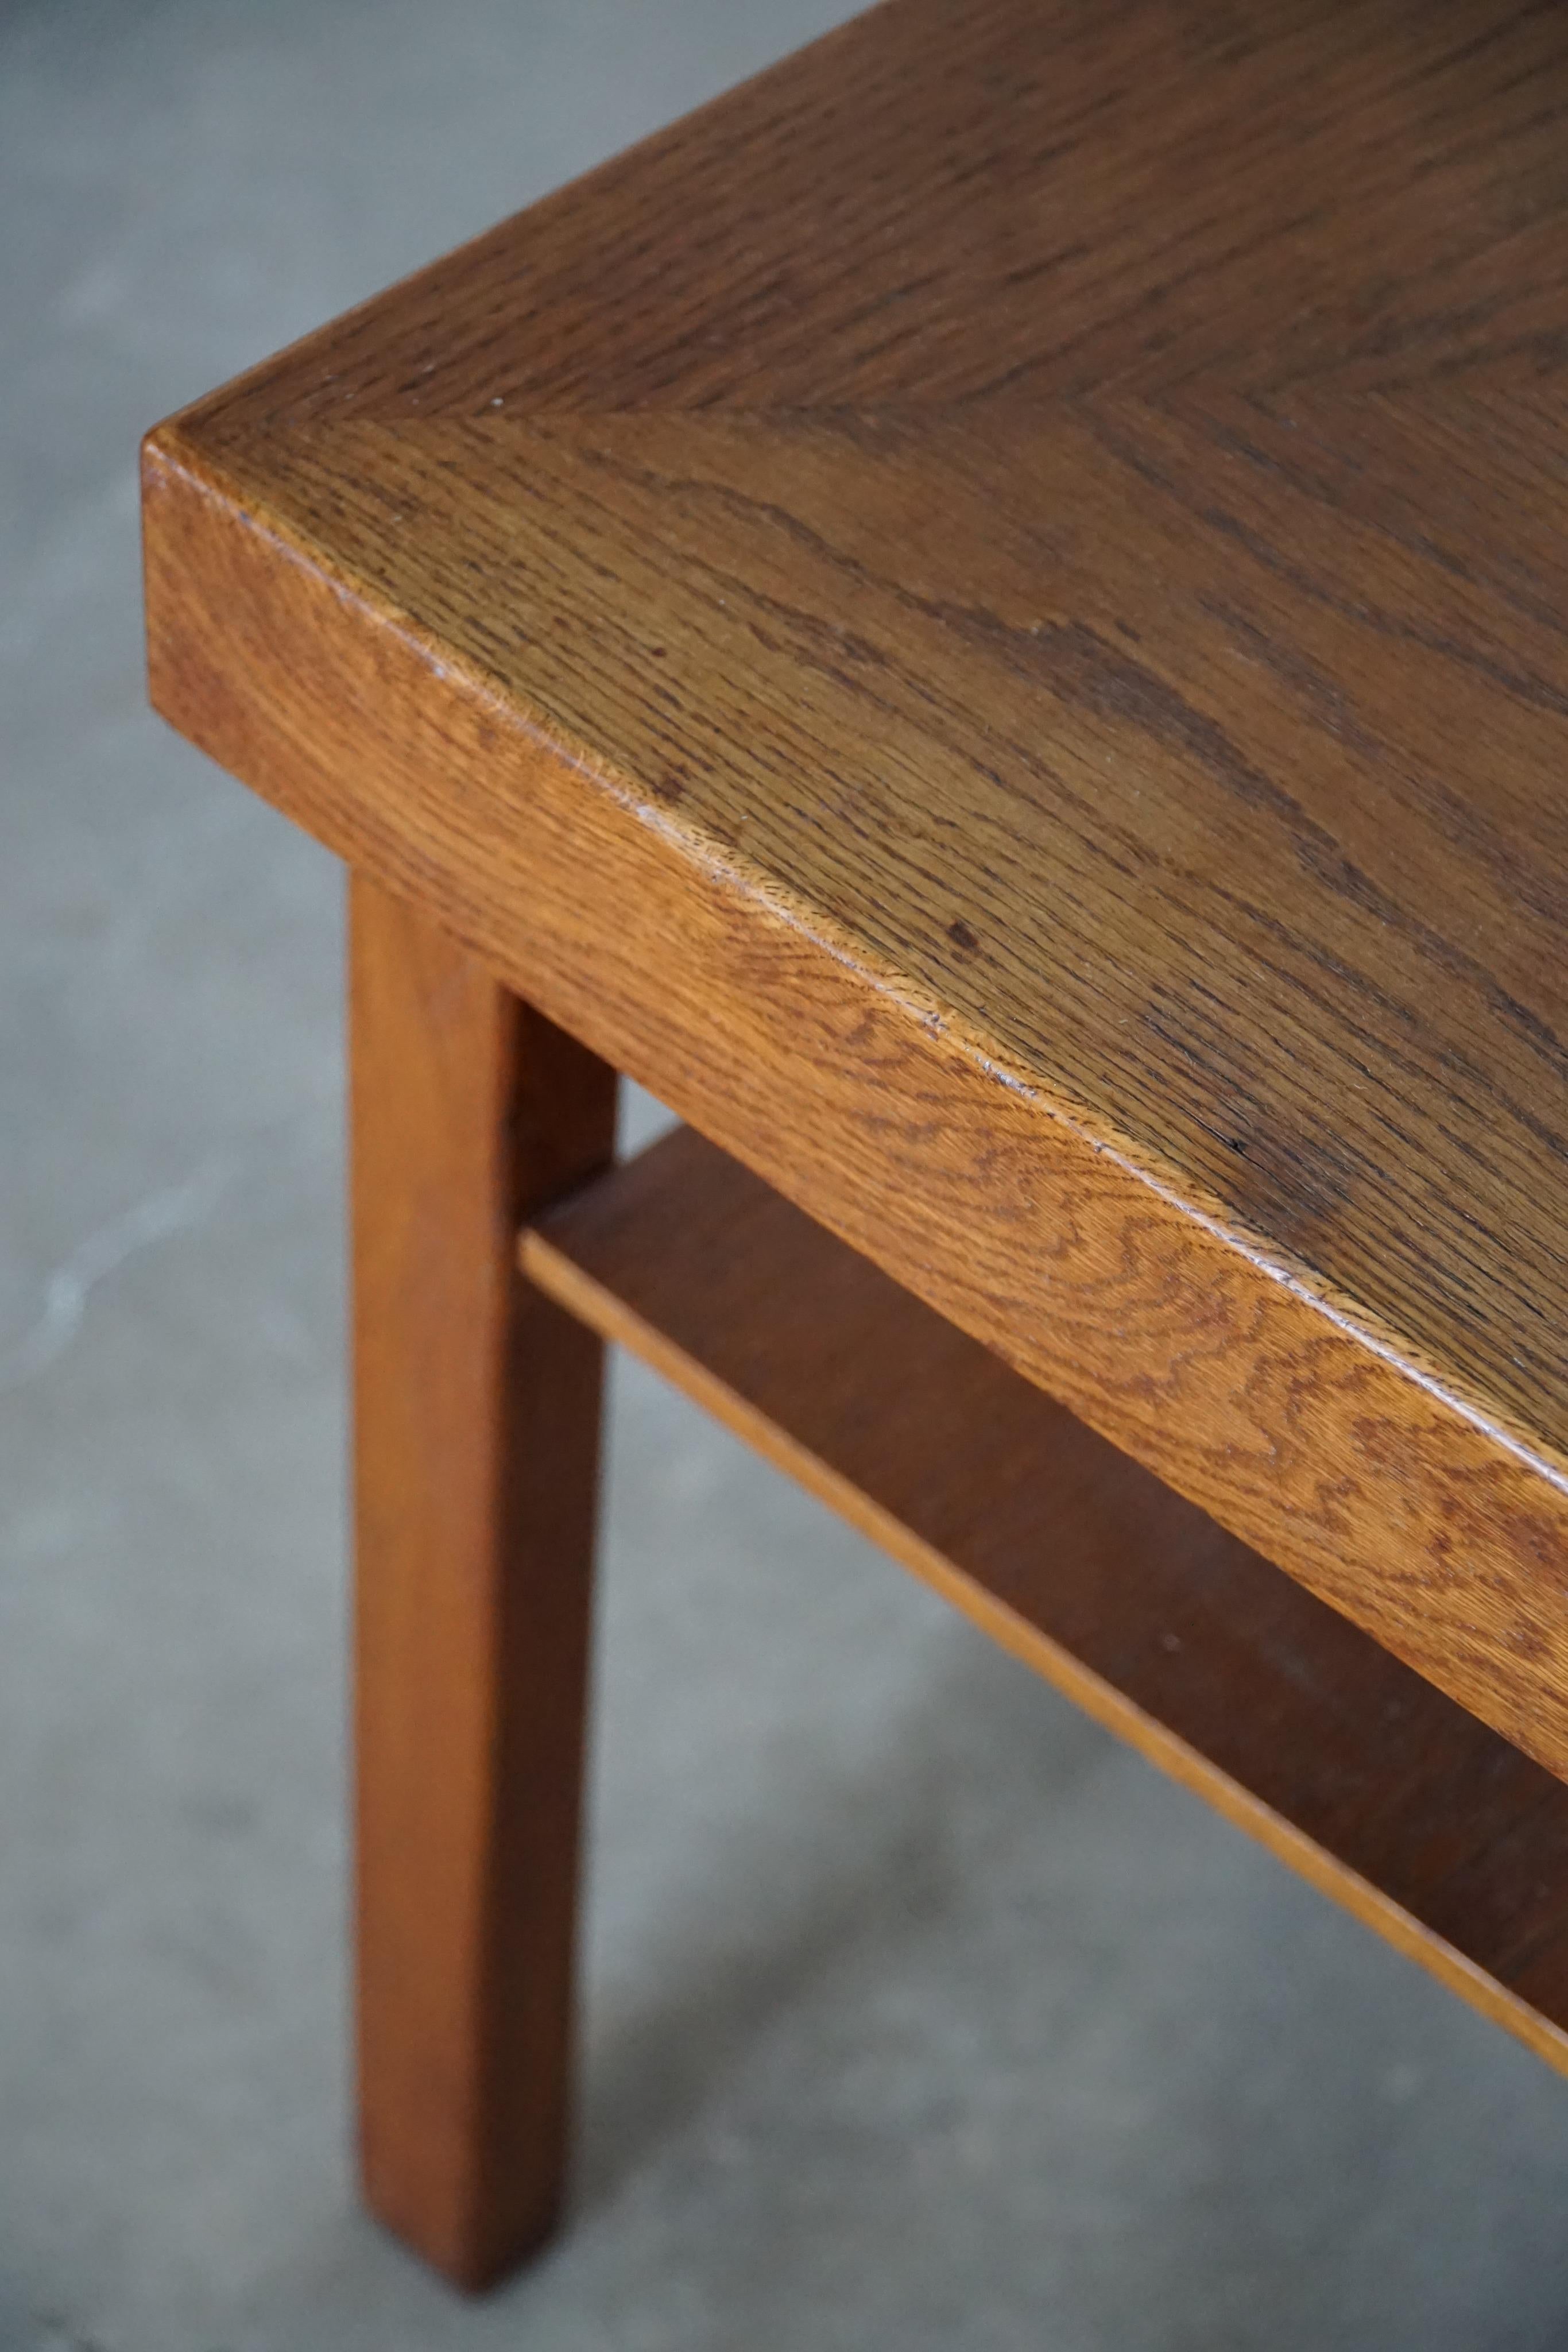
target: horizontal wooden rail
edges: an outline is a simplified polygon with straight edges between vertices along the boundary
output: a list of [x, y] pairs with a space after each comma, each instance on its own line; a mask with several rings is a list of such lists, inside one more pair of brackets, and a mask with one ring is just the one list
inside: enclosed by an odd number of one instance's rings
[[690, 1129], [679, 1129], [586, 1189], [521, 1236], [527, 1276], [596, 1329], [638, 1354], [881, 1544], [1066, 1693], [1566, 2073], [1568, 2069], [1568, 1788], [1082, 1424], [1030, 1384]]

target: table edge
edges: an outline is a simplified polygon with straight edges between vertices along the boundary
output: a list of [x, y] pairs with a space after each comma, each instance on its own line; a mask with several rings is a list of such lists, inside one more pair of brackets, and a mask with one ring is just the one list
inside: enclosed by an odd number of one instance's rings
[[151, 434], [144, 447], [145, 550], [152, 698], [172, 724], [339, 854], [426, 907], [507, 981], [909, 1287], [1548, 1765], [1568, 1775], [1568, 1455], [1430, 1365], [1371, 1316], [1006, 1057], [810, 908], [612, 772], [586, 746], [561, 743], [494, 679], [425, 635], [268, 509], [264, 488], [202, 452], [184, 416]]

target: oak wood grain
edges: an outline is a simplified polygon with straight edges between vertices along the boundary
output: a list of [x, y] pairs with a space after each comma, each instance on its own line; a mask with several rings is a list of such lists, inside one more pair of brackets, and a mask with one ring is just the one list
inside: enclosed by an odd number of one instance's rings
[[603, 1335], [643, 1357], [1122, 1736], [1563, 2071], [1568, 2071], [1568, 1789], [1139, 1467], [694, 1131], [681, 1129], [549, 1213], [522, 1235], [520, 1261], [532, 1281]]
[[1568, 1771], [1568, 1307], [1563, 1169], [1568, 562], [1560, 427], [1568, 249], [1568, 26], [1555, 9], [1284, 0], [1239, 15], [1192, 5], [895, 1], [416, 278], [162, 428], [146, 460], [153, 695], [183, 730], [391, 888], [427, 906], [497, 971], [1129, 1452], [1545, 1762]]
[[514, 998], [431, 923], [356, 877], [350, 901], [356, 1558], [357, 1962], [361, 2140], [366, 2198], [378, 2215], [460, 2284], [486, 2285], [548, 2232], [559, 2201], [566, 2140], [582, 1727], [597, 1467], [601, 1347], [596, 1336], [517, 1276], [516, 1223], [605, 1163], [612, 1145], [614, 1075]]

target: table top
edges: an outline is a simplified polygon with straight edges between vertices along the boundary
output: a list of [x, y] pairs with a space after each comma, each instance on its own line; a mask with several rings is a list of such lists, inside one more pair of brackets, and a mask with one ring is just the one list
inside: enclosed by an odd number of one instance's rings
[[[1561, 1762], [1568, 1738], [1530, 1729], [1568, 1688], [1557, 1591], [1568, 1591], [1568, 26], [1559, 11], [1425, 0], [1281, 0], [1261, 8], [894, 0], [187, 411], [153, 442], [154, 477], [192, 482], [483, 709], [462, 759], [418, 782], [421, 874], [477, 944], [497, 941], [449, 875], [508, 855], [477, 779], [486, 728], [515, 724], [566, 776], [801, 939], [989, 1083], [1000, 1134], [1021, 1103], [1144, 1192], [1184, 1281], [1226, 1286], [1229, 1374], [1191, 1336], [1148, 1347], [1145, 1392], [1073, 1370], [1093, 1336], [1035, 1357], [1015, 1328], [1022, 1275], [967, 1305], [925, 1233], [898, 1270], [1257, 1543], [1267, 1516], [1306, 1521], [1263, 1547], [1416, 1655], [1420, 1643], [1335, 1580], [1366, 1528], [1366, 1576], [1407, 1540], [1454, 1599], [1448, 1649], [1488, 1664], [1490, 1719]], [[187, 611], [160, 698], [177, 720], [347, 852], [394, 866], [372, 775], [350, 818], [276, 782], [257, 718], [201, 719], [251, 657], [239, 643], [189, 683], [219, 601], [209, 581], [202, 633]], [[1163, 1238], [1139, 1295], [1145, 1325], [1177, 1281]], [[1094, 1245], [1126, 1268], [1126, 1192]], [[1298, 1318], [1288, 1346], [1252, 1339], [1282, 1297]], [[855, 1217], [805, 1174], [797, 1191], [845, 1231]], [[1103, 1353], [1131, 1328], [1101, 1280]], [[152, 574], [195, 562], [150, 530]], [[758, 1140], [748, 1156], [784, 1181], [789, 1155]]]

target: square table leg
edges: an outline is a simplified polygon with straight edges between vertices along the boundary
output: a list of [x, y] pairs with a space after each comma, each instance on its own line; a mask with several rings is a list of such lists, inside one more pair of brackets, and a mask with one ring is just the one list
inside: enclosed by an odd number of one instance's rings
[[357, 1971], [361, 2145], [366, 2196], [376, 2214], [445, 2273], [469, 2287], [486, 2284], [549, 2231], [559, 2201], [565, 2145], [580, 1782], [600, 1421], [602, 1342], [516, 1271], [519, 1223], [612, 1159], [616, 1076], [606, 1065], [506, 990], [434, 924], [357, 874], [351, 881], [350, 971], [356, 1558]]

